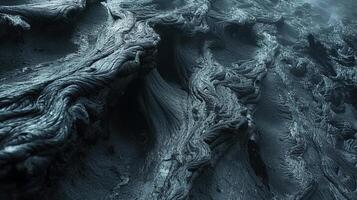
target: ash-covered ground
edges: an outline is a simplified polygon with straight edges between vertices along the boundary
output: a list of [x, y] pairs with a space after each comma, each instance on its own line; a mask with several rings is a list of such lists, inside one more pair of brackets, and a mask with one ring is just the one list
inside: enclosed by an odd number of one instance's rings
[[263, 199], [321, 200], [357, 200], [357, 1], [353, 0], [0, 0], [0, 200], [99, 200], [174, 200], [178, 199], [209, 200]]

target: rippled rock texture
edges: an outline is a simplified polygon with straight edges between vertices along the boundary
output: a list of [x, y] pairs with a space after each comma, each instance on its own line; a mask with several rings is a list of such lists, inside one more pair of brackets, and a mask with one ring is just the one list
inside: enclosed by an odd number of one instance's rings
[[0, 199], [108, 200], [131, 199], [147, 200], [204, 199], [357, 199], [357, 2], [352, 0], [92, 0], [1, 0], [0, 8]]

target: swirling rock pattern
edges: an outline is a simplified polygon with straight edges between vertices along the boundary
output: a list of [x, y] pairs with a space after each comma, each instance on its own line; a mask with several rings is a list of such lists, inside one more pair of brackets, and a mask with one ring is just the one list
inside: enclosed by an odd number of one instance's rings
[[[293, 0], [115, 0], [100, 1], [78, 0], [56, 0], [46, 1], [28, 0], [0, 5], [0, 39], [12, 38], [14, 44], [25, 41], [26, 36], [57, 25], [59, 31], [70, 30], [72, 34], [70, 40], [77, 45], [77, 49], [60, 58], [32, 66], [9, 70], [0, 75], [0, 197], [7, 199], [170, 199], [357, 199], [357, 72], [356, 68], [357, 30], [356, 16], [357, 3], [351, 0]], [[41, 196], [36, 194], [41, 190], [45, 191]]]

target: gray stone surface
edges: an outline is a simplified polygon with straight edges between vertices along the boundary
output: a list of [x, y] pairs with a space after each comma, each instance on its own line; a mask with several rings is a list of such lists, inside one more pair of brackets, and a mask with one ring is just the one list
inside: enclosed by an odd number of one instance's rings
[[122, 0], [55, 0], [39, 1], [35, 0], [11, 1], [0, 1], [0, 199], [53, 199], [57, 200], [102, 199], [228, 199], [357, 199], [357, 59], [357, 2], [350, 0]]

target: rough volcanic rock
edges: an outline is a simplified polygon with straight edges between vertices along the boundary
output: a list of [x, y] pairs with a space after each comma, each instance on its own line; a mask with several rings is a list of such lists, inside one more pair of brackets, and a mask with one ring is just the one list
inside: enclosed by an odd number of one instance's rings
[[130, 0], [25, 0], [14, 1], [2, 0], [0, 7], [0, 199], [53, 199], [57, 200], [98, 199], [116, 200], [121, 199], [228, 199], [345, 199], [352, 200], [357, 198], [357, 19], [357, 3], [353, 0]]

